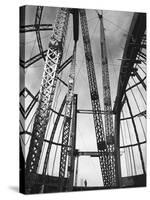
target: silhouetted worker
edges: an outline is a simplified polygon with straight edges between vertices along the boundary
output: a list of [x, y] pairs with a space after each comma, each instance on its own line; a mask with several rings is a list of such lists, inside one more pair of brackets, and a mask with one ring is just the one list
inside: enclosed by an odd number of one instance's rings
[[84, 184], [86, 188], [87, 186], [87, 180], [85, 178]]

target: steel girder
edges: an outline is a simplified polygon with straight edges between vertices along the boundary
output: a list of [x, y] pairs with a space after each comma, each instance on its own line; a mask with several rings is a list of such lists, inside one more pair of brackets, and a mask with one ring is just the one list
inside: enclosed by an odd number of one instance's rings
[[36, 26], [36, 24], [32, 24], [28, 25], [20, 26], [20, 33], [34, 32], [37, 31], [52, 31], [53, 29], [53, 28], [52, 24], [39, 24], [39, 26]]
[[[118, 84], [117, 94], [113, 110], [115, 114], [116, 113], [119, 112], [120, 108], [121, 102], [125, 93], [126, 88], [134, 66], [134, 62], [132, 61], [135, 61], [137, 56], [140, 51], [141, 53], [141, 44], [146, 27], [146, 14], [144, 13], [135, 13], [132, 20], [128, 35], [124, 50], [121, 66]], [[134, 43], [135, 45], [132, 44]]]
[[72, 121], [70, 137], [69, 145], [68, 160], [67, 179], [68, 177], [67, 186], [67, 191], [72, 191], [73, 189], [74, 176], [75, 162], [75, 157], [76, 141], [76, 134], [77, 118], [77, 94], [74, 94], [73, 99], [73, 103], [72, 107], [73, 111], [72, 116]]
[[[140, 85], [141, 83], [146, 90], [146, 86], [144, 82], [145, 78], [146, 80], [146, 75], [142, 80], [140, 76], [138, 76], [137, 69], [138, 63], [142, 61], [140, 60], [141, 55], [144, 60], [147, 56], [143, 53], [141, 53], [144, 47], [142, 42], [146, 27], [146, 14], [144, 13], [135, 13], [132, 20], [129, 30], [128, 36], [126, 42], [122, 59], [118, 84], [117, 93], [114, 106], [113, 111], [115, 114], [115, 130], [116, 136], [118, 143], [119, 146], [120, 144], [120, 121], [122, 120], [131, 119], [134, 129], [136, 136], [136, 138], [138, 137], [137, 132], [136, 125], [134, 121], [134, 117], [140, 117], [140, 113], [137, 113], [139, 114], [133, 116], [131, 108], [129, 102], [126, 97], [127, 97], [126, 92], [137, 86], [138, 87], [139, 83]], [[127, 118], [124, 118], [120, 119], [120, 114], [122, 109], [125, 102], [127, 102], [127, 104], [131, 116]], [[131, 76], [135, 76], [136, 75], [139, 82], [136, 83], [132, 86], [129, 85], [129, 88], [127, 88], [128, 83]], [[138, 140], [137, 138], [137, 143], [136, 145], [138, 145], [139, 151], [141, 157], [143, 172], [145, 173], [144, 165], [142, 156], [140, 148], [140, 144]]]
[[[20, 98], [22, 95], [25, 99], [28, 95], [32, 98], [32, 100], [28, 106], [27, 109], [24, 108], [25, 106], [21, 104], [21, 101], [20, 104], [20, 111], [25, 121], [26, 118], [27, 120], [27, 118], [34, 106], [38, 101], [38, 97], [39, 93], [38, 91], [37, 94], [34, 96], [26, 87], [24, 88], [23, 89], [20, 93]], [[24, 96], [25, 94], [26, 91], [26, 96]]]

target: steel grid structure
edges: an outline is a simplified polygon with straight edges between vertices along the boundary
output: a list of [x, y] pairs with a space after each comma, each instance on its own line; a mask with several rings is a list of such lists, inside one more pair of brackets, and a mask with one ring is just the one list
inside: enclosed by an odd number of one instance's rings
[[[90, 36], [87, 36], [88, 32], [85, 10], [81, 9], [80, 12], [81, 24], [83, 36], [85, 52], [86, 61], [90, 88], [92, 105], [94, 109], [91, 111], [85, 110], [81, 111], [76, 109], [76, 114], [82, 112], [89, 114], [93, 114], [95, 123], [102, 118], [102, 113], [111, 118], [113, 113], [116, 115], [115, 120], [115, 132], [117, 133], [115, 137], [115, 146], [118, 152], [122, 149], [136, 146], [137, 145], [139, 149], [141, 158], [143, 171], [144, 175], [146, 174], [145, 167], [142, 154], [140, 145], [146, 143], [146, 141], [141, 142], [138, 138], [138, 134], [136, 130], [136, 133], [137, 144], [123, 145], [125, 146], [119, 146], [120, 122], [130, 119], [132, 120], [135, 131], [136, 129], [136, 125], [134, 119], [134, 118], [142, 116], [146, 116], [146, 110], [141, 111], [137, 114], [133, 114], [129, 102], [127, 95], [127, 92], [140, 85], [146, 90], [146, 86], [145, 82], [146, 76], [142, 78], [136, 69], [141, 62], [146, 64], [146, 54], [141, 50], [146, 48], [145, 25], [145, 15], [139, 14], [134, 15], [129, 33], [126, 44], [123, 57], [118, 86], [118, 91], [113, 112], [110, 107], [110, 109], [101, 111], [99, 102], [98, 91], [96, 85], [96, 76], [93, 75], [94, 71], [94, 64], [92, 64], [92, 56], [88, 55], [93, 53], [91, 53], [90, 40], [86, 39]], [[108, 157], [111, 156], [109, 151], [108, 151], [106, 146], [107, 144], [108, 138], [105, 139], [102, 121], [101, 119], [99, 123], [101, 131], [95, 126], [97, 141], [98, 152], [80, 152], [77, 155], [73, 154], [74, 156], [89, 155], [96, 157], [102, 158], [103, 161], [100, 162], [102, 172], [104, 180], [104, 187], [111, 187], [114, 181], [109, 172], [112, 168], [112, 166], [104, 169], [104, 166], [108, 164]], [[60, 117], [65, 100], [64, 100], [60, 109], [56, 120], [54, 126], [54, 134], [52, 134], [50, 141], [43, 138], [42, 140], [48, 143], [50, 147], [47, 150], [45, 162], [43, 170], [43, 180], [41, 184], [46, 183], [46, 171], [51, 145], [54, 144], [52, 136], [54, 136], [56, 127]], [[52, 49], [56, 52], [59, 48], [59, 55], [57, 60], [59, 64], [57, 68], [54, 73], [57, 71], [56, 76], [53, 80], [55, 82], [57, 78], [57, 74], [59, 73], [72, 61], [73, 57], [69, 57], [60, 67], [60, 62], [63, 52], [61, 45], [64, 41], [65, 35], [62, 35], [63, 39], [62, 43], [59, 41], [57, 48]], [[24, 95], [25, 92], [32, 97], [32, 101], [26, 111], [25, 111], [21, 105], [20, 110], [25, 119], [26, 119], [37, 101], [38, 96], [39, 92], [34, 97], [30, 91], [25, 87], [19, 95]], [[28, 61], [29, 65], [22, 61], [21, 60], [22, 67], [26, 68], [33, 64], [42, 58], [46, 56], [46, 50], [44, 56], [43, 49], [39, 54], [35, 56]], [[130, 112], [131, 117], [120, 117], [124, 104], [127, 104]], [[32, 136], [29, 152], [30, 155], [34, 153], [30, 150], [33, 149], [32, 143], [33, 139], [42, 139], [34, 137], [35, 130], [34, 128], [32, 134], [25, 131], [20, 134], [26, 133]], [[128, 81], [129, 83], [129, 78], [135, 76], [136, 76], [139, 82], [127, 87]], [[36, 169], [32, 171], [31, 176], [27, 182], [35, 184], [31, 180], [35, 180], [36, 175]], [[67, 186], [68, 182], [64, 175], [65, 171], [63, 169], [63, 184], [61, 187]], [[62, 149], [68, 149], [69, 147], [68, 143], [63, 145], [58, 143], [55, 145], [60, 145]], [[115, 165], [120, 165], [120, 154], [117, 154], [116, 161]], [[40, 21], [39, 19], [38, 28], [34, 31], [42, 31]], [[41, 87], [40, 93], [39, 100], [42, 95], [42, 90], [45, 97], [44, 87]], [[37, 10], [40, 9], [40, 12], [37, 11], [41, 19], [42, 14], [42, 9], [37, 7]], [[73, 188], [69, 189], [70, 185], [74, 186], [72, 180], [67, 190], [72, 190]], [[91, 81], [95, 81], [92, 88], [90, 80], [91, 77]], [[32, 163], [30, 170], [34, 168], [32, 166], [38, 166]], [[68, 18], [69, 14], [69, 9], [65, 17]], [[90, 68], [92, 69], [92, 75], [89, 77], [90, 72]], [[105, 39], [103, 34], [100, 35], [103, 35], [102, 41], [103, 43]], [[29, 162], [29, 156], [28, 154], [27, 166]], [[49, 63], [45, 67], [45, 74], [46, 72], [46, 67], [48, 67]], [[102, 47], [106, 48], [104, 42]], [[37, 158], [37, 165], [38, 163], [39, 157], [35, 157]], [[67, 173], [70, 170], [68, 165]], [[50, 40], [54, 41], [53, 36]], [[52, 97], [54, 96], [54, 90], [51, 94], [53, 93]], [[52, 90], [56, 88], [52, 86]], [[42, 143], [39, 143], [41, 147], [42, 147]], [[27, 167], [27, 171], [29, 171], [29, 167]], [[63, 165], [65, 170], [66, 165]], [[55, 110], [49, 109], [53, 112]], [[73, 149], [71, 144], [70, 148]], [[40, 147], [39, 150], [39, 156], [40, 154]], [[66, 27], [64, 31], [66, 33]], [[101, 53], [104, 53], [103, 49]], [[91, 66], [88, 68], [88, 64]], [[42, 76], [46, 77], [46, 74]], [[51, 98], [51, 104], [53, 98]], [[129, 66], [127, 70], [127, 65]], [[132, 51], [131, 49], [135, 49]], [[89, 54], [86, 52], [90, 52]], [[44, 82], [45, 84], [48, 82]], [[94, 103], [96, 100], [96, 104]], [[113, 129], [111, 126], [111, 130]], [[113, 153], [112, 157], [114, 157]], [[41, 182], [41, 178], [39, 177]], [[141, 29], [137, 28], [140, 27]], [[109, 126], [105, 127], [108, 128]], [[105, 147], [102, 149], [100, 148]], [[40, 100], [39, 103], [40, 106]], [[99, 136], [98, 135], [101, 132]]]

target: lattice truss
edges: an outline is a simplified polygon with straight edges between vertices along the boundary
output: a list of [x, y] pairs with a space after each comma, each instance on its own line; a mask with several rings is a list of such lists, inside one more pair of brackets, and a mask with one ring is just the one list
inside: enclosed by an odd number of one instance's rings
[[[25, 74], [25, 78], [21, 80], [20, 95], [20, 136], [22, 148], [28, 171], [51, 176], [68, 177], [68, 169], [69, 157], [64, 153], [64, 158], [61, 154], [68, 149], [65, 147], [70, 144], [71, 139], [63, 137], [65, 133], [64, 126], [70, 129], [70, 125], [63, 126], [66, 122], [70, 124], [71, 109], [67, 112], [66, 98], [67, 98], [70, 69], [72, 65], [74, 41], [73, 37], [72, 14], [69, 18], [69, 11], [63, 10], [64, 16], [64, 21], [62, 20], [63, 34], [65, 35], [59, 35], [62, 31], [56, 29], [61, 27], [59, 23], [60, 21], [59, 10], [56, 18], [56, 8], [38, 7], [30, 7], [26, 6], [26, 17], [20, 26], [20, 40], [22, 50], [20, 54], [20, 67], [21, 79]], [[79, 39], [76, 51], [76, 69], [74, 73], [75, 83], [74, 93], [78, 94], [78, 108], [76, 148], [82, 151], [92, 151], [101, 153], [100, 157], [80, 157], [78, 168], [78, 177], [77, 186], [83, 185], [83, 179], [87, 179], [89, 185], [110, 186], [115, 183], [116, 175], [116, 166], [114, 158], [115, 146], [114, 136], [115, 132], [115, 121], [112, 113], [117, 93], [117, 85], [119, 81], [119, 76], [123, 53], [133, 15], [133, 13], [124, 13], [123, 16], [126, 17], [126, 21], [121, 21], [125, 26], [125, 30], [121, 28], [121, 24], [112, 20], [123, 15], [122, 13], [104, 12], [103, 17], [105, 35], [107, 49], [108, 69], [109, 73], [105, 74], [101, 57], [103, 53], [101, 44], [102, 40], [100, 32], [101, 23], [96, 11], [91, 11], [87, 10], [86, 14], [92, 53], [93, 57], [84, 50], [90, 47], [85, 44], [89, 42], [87, 38], [82, 37], [84, 26], [86, 20], [80, 19], [79, 27]], [[119, 142], [121, 166], [121, 177], [132, 176], [145, 173], [146, 153], [146, 32], [144, 32], [140, 39], [131, 37], [131, 44], [134, 49], [136, 45], [140, 45], [137, 55], [134, 59], [130, 58], [126, 58], [126, 65], [133, 62], [133, 68], [122, 100], [123, 104], [120, 117], [120, 142]], [[30, 145], [32, 141], [37, 139], [34, 137], [43, 137], [42, 148], [39, 155], [36, 148], [39, 144], [33, 143], [32, 150]], [[110, 79], [110, 85], [105, 85], [104, 79]], [[83, 115], [80, 110], [85, 111], [90, 110], [88, 115]], [[34, 154], [35, 159], [31, 162], [26, 161], [28, 155], [29, 161]], [[110, 99], [106, 99], [108, 94], [105, 94], [109, 86], [109, 93]], [[53, 37], [55, 31], [59, 32], [57, 38]], [[85, 15], [84, 10], [80, 11], [81, 17]], [[39, 112], [41, 118], [35, 118]], [[66, 162], [66, 168], [62, 167], [64, 162]], [[120, 37], [120, 41], [115, 39], [116, 36]], [[39, 123], [39, 127], [35, 126], [35, 123]], [[47, 120], [42, 121], [41, 117]], [[95, 115], [91, 111], [95, 111]], [[92, 69], [93, 66], [96, 72]], [[34, 163], [37, 159], [39, 161]], [[116, 49], [113, 49], [114, 45]], [[67, 139], [63, 141], [63, 138]]]

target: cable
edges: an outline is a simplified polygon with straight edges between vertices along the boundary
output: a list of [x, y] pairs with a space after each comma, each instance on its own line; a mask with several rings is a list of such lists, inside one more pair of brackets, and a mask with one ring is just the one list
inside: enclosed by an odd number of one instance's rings
[[126, 30], [122, 28], [113, 22], [104, 17], [103, 16], [104, 19], [115, 26], [123, 32], [127, 34], [129, 34]]
[[[115, 85], [114, 81], [112, 81], [114, 85], [114, 89], [115, 88], [118, 82], [118, 79], [116, 70], [114, 66], [115, 66], [113, 62], [113, 61], [110, 49], [108, 42], [108, 40], [105, 41], [107, 41], [108, 53], [110, 55], [110, 59], [112, 64], [114, 73], [116, 78], [113, 80], [116, 80], [116, 84]], [[112, 102], [113, 104], [113, 99], [111, 96]], [[109, 64], [108, 65], [109, 67]]]

